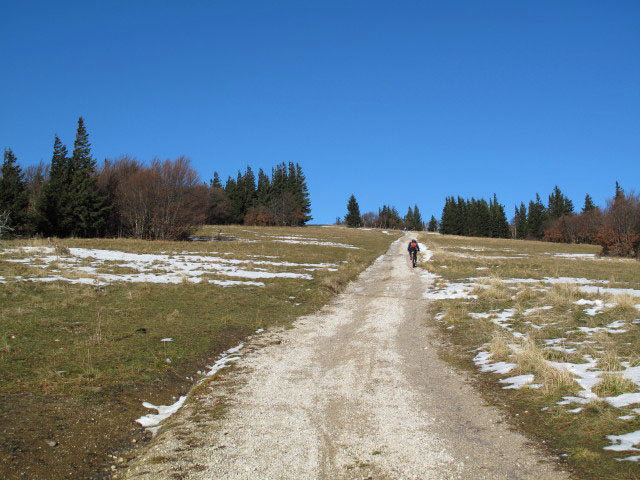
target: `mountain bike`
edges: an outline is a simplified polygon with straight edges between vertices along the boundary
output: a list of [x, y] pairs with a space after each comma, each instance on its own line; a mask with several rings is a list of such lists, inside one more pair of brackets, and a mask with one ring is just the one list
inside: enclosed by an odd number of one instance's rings
[[410, 255], [412, 263], [412, 267], [415, 268], [417, 264], [417, 250], [413, 249], [415, 250], [410, 251]]

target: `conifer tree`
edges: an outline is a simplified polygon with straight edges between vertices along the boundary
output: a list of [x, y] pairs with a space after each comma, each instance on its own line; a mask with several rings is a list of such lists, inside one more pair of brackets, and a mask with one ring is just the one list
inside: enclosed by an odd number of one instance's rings
[[407, 214], [405, 216], [404, 221], [404, 225], [406, 229], [412, 230], [413, 229], [414, 219], [413, 209], [409, 205]]
[[618, 181], [616, 181], [615, 186], [615, 199], [622, 198], [624, 195], [624, 190], [620, 185]]
[[573, 214], [573, 206], [572, 201], [567, 198], [560, 190], [556, 184], [553, 191], [549, 196], [547, 215], [549, 219], [556, 219], [566, 215], [570, 215]]
[[348, 211], [345, 217], [345, 222], [348, 227], [361, 227], [361, 218], [360, 213], [359, 206], [354, 195], [352, 194], [348, 202], [347, 209]]
[[[230, 177], [228, 177], [225, 187], [225, 191], [229, 204], [228, 213], [229, 211], [229, 222], [235, 224], [243, 223], [242, 222], [244, 218], [243, 205], [243, 197], [241, 188], [238, 186], [238, 182]], [[238, 171], [238, 179], [241, 179], [241, 173]]]
[[583, 208], [582, 209], [582, 213], [587, 213], [596, 209], [597, 208], [589, 194], [586, 194]]
[[12, 229], [15, 234], [27, 234], [30, 230], [30, 225], [28, 211], [28, 194], [24, 177], [21, 167], [17, 164], [17, 160], [11, 149], [5, 149], [1, 171], [0, 184], [0, 214], [8, 214], [8, 221], [6, 226]]
[[271, 197], [271, 182], [269, 178], [265, 173], [261, 167], [258, 173], [258, 182], [257, 186], [256, 195], [257, 204], [261, 206], [267, 207], [270, 203]]
[[71, 223], [62, 221], [65, 216], [70, 216], [69, 187], [71, 180], [70, 159], [66, 148], [57, 135], [54, 138], [54, 145], [49, 177], [43, 185], [41, 193], [36, 203], [36, 211], [38, 231], [45, 236], [67, 236], [70, 232], [63, 231], [62, 225]]
[[498, 202], [496, 194], [494, 193], [493, 199], [490, 203], [489, 207], [491, 215], [491, 236], [494, 238], [510, 238], [510, 231], [503, 206]]
[[430, 220], [428, 224], [427, 231], [432, 232], [436, 232], [438, 229], [438, 222], [436, 218], [432, 215]]
[[95, 173], [96, 163], [91, 154], [89, 139], [82, 117], [79, 117], [75, 142], [70, 164], [69, 206], [68, 211], [61, 220], [60, 225], [62, 231], [67, 232], [74, 236], [87, 237], [100, 235], [104, 232], [110, 207], [106, 198], [101, 195], [97, 187]]
[[295, 186], [294, 197], [302, 215], [300, 222], [301, 226], [312, 219], [310, 215], [311, 211], [311, 205], [308, 188], [306, 183], [306, 179], [303, 173], [300, 165], [296, 163], [295, 168]]
[[213, 187], [218, 188], [222, 188], [222, 185], [220, 180], [219, 175], [217, 171], [214, 171], [214, 175], [212, 180], [210, 182], [210, 186]]
[[545, 208], [540, 198], [539, 194], [536, 193], [536, 201], [530, 201], [528, 210], [527, 223], [527, 231], [529, 237], [538, 239], [542, 238], [543, 234], [542, 228], [545, 220]]
[[423, 231], [424, 229], [424, 223], [421, 214], [417, 205], [414, 205], [413, 214], [413, 219], [412, 230], [417, 231]]
[[526, 239], [528, 234], [527, 229], [527, 213], [526, 206], [521, 201], [520, 207], [515, 208], [515, 219], [516, 239]]

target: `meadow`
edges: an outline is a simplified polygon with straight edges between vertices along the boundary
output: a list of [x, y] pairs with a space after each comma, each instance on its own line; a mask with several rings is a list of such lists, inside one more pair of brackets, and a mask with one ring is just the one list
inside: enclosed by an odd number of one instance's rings
[[0, 253], [0, 449], [0, 474], [1, 478], [83, 477], [110, 473], [110, 465], [151, 434], [134, 421], [150, 412], [142, 402], [169, 406], [193, 387], [224, 352], [265, 329], [289, 326], [295, 318], [317, 310], [376, 258], [386, 251], [398, 233], [335, 227], [269, 228], [234, 226], [206, 226], [189, 242], [144, 241], [129, 239], [68, 239], [4, 241]]
[[598, 257], [599, 247], [510, 240], [473, 238], [423, 234], [420, 241], [429, 249], [422, 264], [423, 274], [433, 280], [433, 286], [424, 296], [431, 299], [433, 318], [448, 341], [441, 354], [447, 360], [474, 373], [478, 386], [489, 402], [504, 409], [510, 421], [563, 460], [581, 478], [629, 479], [639, 477], [640, 415], [640, 262], [628, 259]]

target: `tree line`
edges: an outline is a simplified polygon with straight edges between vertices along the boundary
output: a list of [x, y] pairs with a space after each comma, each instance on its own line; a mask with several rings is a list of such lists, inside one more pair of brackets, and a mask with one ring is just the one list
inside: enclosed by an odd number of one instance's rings
[[602, 255], [639, 257], [640, 245], [640, 199], [634, 192], [626, 193], [616, 181], [614, 196], [606, 200], [606, 205], [604, 210], [595, 205], [591, 196], [587, 193], [580, 213], [574, 212], [573, 203], [556, 186], [548, 198], [547, 207], [542, 203], [537, 193], [535, 202], [530, 202], [528, 211], [523, 202], [515, 210], [513, 225], [514, 237], [523, 239], [527, 238], [554, 242], [598, 244], [602, 246]]
[[457, 235], [538, 240], [554, 242], [600, 244], [604, 255], [639, 257], [640, 243], [640, 199], [635, 193], [625, 193], [621, 186], [616, 182], [614, 197], [607, 200], [604, 210], [595, 205], [591, 196], [586, 194], [581, 212], [576, 213], [572, 202], [556, 185], [550, 194], [546, 206], [537, 192], [534, 200], [529, 201], [528, 206], [522, 201], [516, 208], [511, 222], [507, 223], [504, 207], [500, 205], [495, 194], [491, 201], [447, 197], [440, 222], [432, 218], [427, 229], [432, 232], [438, 229], [440, 233]]
[[394, 206], [384, 205], [376, 213], [372, 211], [361, 214], [358, 202], [353, 194], [349, 198], [347, 205], [347, 213], [343, 219], [337, 217], [336, 224], [343, 224], [349, 227], [383, 228], [388, 229], [404, 229], [416, 231], [426, 230], [418, 205], [409, 206], [406, 214], [403, 218]]
[[311, 219], [309, 194], [302, 168], [297, 164], [280, 164], [273, 168], [271, 178], [260, 169], [257, 182], [250, 167], [243, 173], [239, 172], [236, 179], [229, 178], [223, 188], [216, 172], [208, 185], [203, 183], [187, 157], [163, 160], [154, 159], [148, 165], [126, 156], [104, 161], [100, 169], [91, 153], [91, 144], [82, 116], [78, 121], [76, 136], [71, 155], [57, 135], [54, 139], [52, 159], [48, 165], [42, 162], [23, 171], [11, 149], [5, 149], [0, 174], [0, 217], [3, 233], [18, 236], [34, 235], [68, 237], [128, 236], [146, 239], [184, 239], [190, 237], [197, 226], [207, 222], [224, 224], [241, 223], [256, 225], [303, 225]]
[[[446, 198], [439, 226], [440, 233], [444, 234], [500, 238], [509, 238], [511, 235], [503, 205], [499, 203], [495, 194], [489, 202], [483, 199], [465, 199], [458, 196], [456, 200], [453, 196]], [[434, 218], [432, 218], [431, 227], [435, 227]]]

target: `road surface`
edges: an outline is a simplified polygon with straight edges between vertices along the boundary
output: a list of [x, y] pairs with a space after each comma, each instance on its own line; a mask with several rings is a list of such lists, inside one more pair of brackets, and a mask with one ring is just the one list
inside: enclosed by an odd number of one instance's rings
[[317, 313], [298, 320], [293, 329], [259, 335], [245, 348], [245, 355], [222, 381], [212, 382], [171, 420], [171, 424], [130, 467], [124, 477], [134, 479], [523, 479], [547, 480], [569, 478], [521, 435], [509, 429], [498, 410], [488, 407], [463, 374], [455, 371], [437, 356], [438, 335], [422, 295], [429, 282], [410, 266], [406, 250], [407, 236], [396, 243], [330, 304]]

